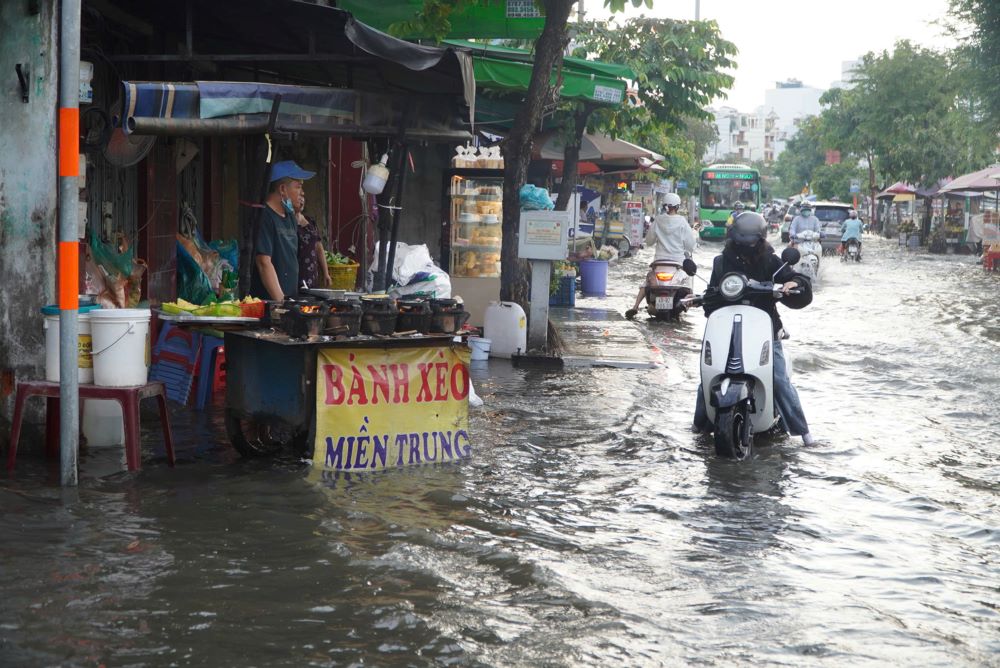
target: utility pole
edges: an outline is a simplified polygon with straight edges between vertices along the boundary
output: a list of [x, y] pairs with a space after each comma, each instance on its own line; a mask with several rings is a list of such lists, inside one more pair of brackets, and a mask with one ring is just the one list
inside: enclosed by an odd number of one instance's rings
[[700, 0], [695, 0], [695, 19], [696, 21], [700, 21]]
[[79, 123], [79, 88], [81, 0], [62, 0], [60, 15], [58, 141], [58, 301], [60, 312], [59, 348], [60, 392], [60, 478], [61, 486], [76, 486], [78, 482], [79, 396], [78, 365], [79, 252], [78, 229]]

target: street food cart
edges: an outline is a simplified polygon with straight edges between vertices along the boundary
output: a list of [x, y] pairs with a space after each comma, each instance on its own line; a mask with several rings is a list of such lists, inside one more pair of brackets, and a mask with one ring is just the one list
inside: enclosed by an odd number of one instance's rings
[[453, 334], [398, 337], [359, 337], [337, 340], [330, 337], [300, 341], [274, 329], [234, 330], [225, 334], [227, 372], [226, 429], [233, 446], [245, 456], [269, 455], [290, 444], [319, 467], [343, 471], [368, 471], [456, 461], [470, 457], [471, 441], [468, 430], [469, 348], [463, 343], [455, 343]]

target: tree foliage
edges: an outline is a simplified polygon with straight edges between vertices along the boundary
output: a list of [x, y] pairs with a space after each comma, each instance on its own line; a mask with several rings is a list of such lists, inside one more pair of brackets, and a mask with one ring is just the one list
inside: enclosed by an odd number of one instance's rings
[[640, 17], [617, 24], [602, 22], [587, 22], [579, 28], [577, 55], [627, 65], [634, 71], [639, 104], [627, 104], [612, 110], [606, 117], [605, 128], [613, 134], [619, 134], [633, 127], [654, 123], [661, 132], [681, 129], [685, 119], [711, 119], [706, 109], [712, 101], [733, 85], [734, 78], [724, 71], [735, 66], [736, 45], [722, 37], [715, 21], [685, 21]]
[[779, 180], [774, 195], [781, 197], [787, 197], [797, 194], [811, 183], [813, 172], [825, 162], [824, 127], [820, 117], [807, 117], [800, 122], [799, 130], [787, 143], [784, 151], [779, 154], [774, 166], [774, 172]]
[[879, 171], [894, 178], [915, 183], [931, 183], [943, 177], [970, 170], [986, 161], [990, 147], [982, 126], [971, 112], [966, 68], [957, 66], [950, 55], [915, 46], [907, 41], [900, 41], [892, 52], [867, 53], [855, 75], [853, 89], [831, 91], [821, 100], [831, 106], [823, 116], [828, 142], [832, 147], [873, 158]]
[[959, 23], [953, 27], [963, 45], [958, 51], [970, 62], [969, 80], [972, 85], [970, 92], [978, 101], [978, 105], [991, 131], [995, 134], [1000, 134], [1000, 53], [1000, 3], [995, 0], [950, 0], [950, 13]]
[[578, 103], [560, 111], [566, 120], [562, 124], [568, 134], [563, 186], [560, 190], [557, 208], [565, 207], [575, 181], [576, 147], [585, 129], [598, 131], [636, 143], [667, 156], [666, 166], [672, 176], [690, 173], [705, 147], [696, 145], [695, 138], [687, 134], [690, 122], [707, 121], [712, 116], [705, 110], [709, 103], [732, 85], [733, 77], [723, 71], [734, 66], [735, 44], [723, 39], [715, 21], [694, 22], [639, 17], [618, 23], [588, 22], [579, 26], [575, 56], [630, 66], [635, 75], [636, 99], [618, 107], [587, 107]]

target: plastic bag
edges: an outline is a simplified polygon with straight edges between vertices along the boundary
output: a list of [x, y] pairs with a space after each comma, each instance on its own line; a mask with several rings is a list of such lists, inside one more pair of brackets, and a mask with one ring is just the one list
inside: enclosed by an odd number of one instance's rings
[[[214, 301], [216, 297], [216, 292], [200, 264], [189, 252], [190, 241], [178, 235], [177, 246], [177, 290], [178, 297], [194, 304], [202, 305]], [[184, 243], [183, 239], [189, 243]]]
[[531, 184], [526, 184], [520, 189], [519, 194], [520, 208], [523, 210], [554, 210], [555, 204], [549, 195], [547, 189], [538, 187]]
[[412, 282], [405, 286], [394, 286], [389, 291], [389, 295], [397, 299], [407, 297], [425, 297], [435, 299], [446, 299], [451, 297], [452, 289], [449, 275], [438, 267], [432, 266], [433, 272], [425, 272], [426, 279]]
[[85, 264], [85, 288], [87, 294], [96, 295], [99, 304], [105, 308], [129, 308], [137, 306], [141, 299], [141, 280], [147, 266], [143, 260], [135, 258], [132, 250], [123, 235], [119, 235], [117, 244], [113, 246], [104, 243], [92, 229], [87, 246]]

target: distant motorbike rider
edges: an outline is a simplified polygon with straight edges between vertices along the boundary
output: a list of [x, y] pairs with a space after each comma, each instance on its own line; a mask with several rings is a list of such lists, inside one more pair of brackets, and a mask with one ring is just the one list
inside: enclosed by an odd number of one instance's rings
[[[658, 261], [672, 262], [680, 266], [686, 257], [691, 255], [695, 248], [695, 238], [693, 230], [684, 217], [677, 213], [681, 202], [680, 197], [675, 193], [667, 193], [661, 211], [654, 219], [645, 239], [647, 245], [657, 244], [653, 262], [654, 266]], [[641, 304], [646, 295], [646, 285], [655, 273], [651, 265], [650, 273], [639, 290], [634, 306], [625, 313], [626, 318], [631, 319], [636, 315]]]
[[797, 245], [797, 235], [806, 231], [815, 231], [818, 235], [821, 231], [821, 225], [819, 220], [813, 213], [811, 205], [807, 204], [803, 204], [799, 210], [799, 214], [793, 218], [789, 230], [789, 236], [792, 248]]
[[734, 205], [731, 213], [727, 220], [726, 226], [727, 228], [731, 227], [736, 217], [745, 211], [746, 209], [745, 203], [741, 201], [737, 201]]
[[849, 217], [841, 224], [842, 238], [841, 251], [846, 250], [847, 242], [852, 239], [856, 240], [860, 249], [861, 244], [863, 229], [862, 223], [858, 217], [857, 211], [852, 209], [849, 213]]
[[[746, 212], [739, 216], [727, 233], [727, 240], [722, 254], [715, 258], [708, 289], [718, 289], [724, 275], [736, 272], [758, 281], [769, 282], [773, 279], [782, 289], [785, 295], [781, 301], [788, 308], [801, 309], [812, 302], [812, 289], [810, 280], [783, 263], [766, 240], [766, 221], [756, 212]], [[781, 340], [782, 323], [777, 311], [777, 301], [769, 297], [755, 297], [750, 300], [750, 305], [769, 313], [773, 328], [774, 403], [786, 429], [794, 436], [801, 436], [805, 445], [812, 445], [815, 441], [811, 434], [797, 393], [788, 376]], [[703, 432], [709, 425], [702, 391], [699, 386], [694, 421], [694, 430]], [[705, 305], [706, 316], [720, 306]], [[801, 294], [789, 294], [789, 290], [801, 289]]]

